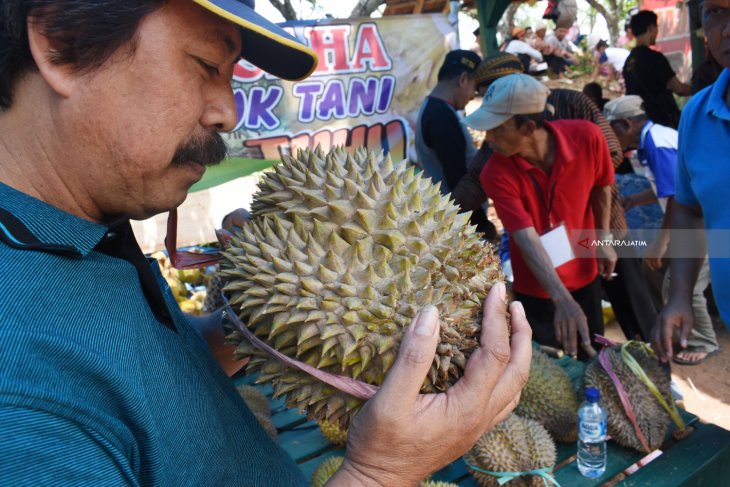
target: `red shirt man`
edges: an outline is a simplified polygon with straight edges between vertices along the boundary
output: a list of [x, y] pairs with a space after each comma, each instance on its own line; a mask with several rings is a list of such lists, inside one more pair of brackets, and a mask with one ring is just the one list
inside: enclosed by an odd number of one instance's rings
[[598, 247], [598, 261], [593, 254], [574, 253], [582, 258], [570, 256], [571, 240], [577, 230], [599, 229], [599, 239], [609, 238], [610, 188], [614, 175], [609, 149], [600, 129], [589, 122], [576, 120], [545, 122], [549, 89], [533, 78], [523, 74], [513, 74], [499, 79], [488, 88], [480, 108], [464, 120], [475, 129], [487, 130], [486, 139], [495, 153], [484, 168], [480, 178], [485, 191], [492, 199], [498, 214], [509, 233], [516, 296], [523, 304], [535, 338], [540, 343], [560, 347], [573, 356], [578, 354], [578, 335], [585, 351], [593, 334], [603, 333], [599, 273], [609, 280], [617, 258], [611, 247]]
[[[501, 222], [510, 234], [532, 226], [540, 236], [544, 234], [557, 225], [563, 223], [569, 236], [571, 231], [595, 229], [594, 216], [590, 203], [590, 194], [594, 186], [607, 186], [613, 182], [614, 174], [609, 151], [599, 127], [585, 120], [558, 120], [553, 122], [545, 122], [544, 127], [554, 136], [555, 148], [555, 162], [549, 174], [518, 155], [507, 157], [495, 152], [480, 175], [481, 184], [493, 201]], [[510, 243], [510, 254], [515, 277], [514, 290], [519, 293], [546, 299], [551, 298], [529, 269], [514, 238]], [[568, 290], [574, 291], [591, 283], [598, 274], [596, 259], [576, 258], [556, 268], [559, 277]], [[554, 193], [550, 218], [547, 214], [549, 199]]]

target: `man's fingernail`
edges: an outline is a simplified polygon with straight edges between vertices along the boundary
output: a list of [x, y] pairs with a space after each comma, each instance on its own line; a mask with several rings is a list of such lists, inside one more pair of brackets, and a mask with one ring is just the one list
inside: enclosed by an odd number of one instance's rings
[[428, 305], [420, 311], [415, 320], [414, 329], [414, 334], [421, 336], [433, 336], [438, 326], [438, 310], [432, 305]]
[[524, 317], [526, 318], [526, 315], [523, 304], [519, 301], [513, 301], [514, 311], [515, 311], [520, 314]]
[[495, 283], [496, 291], [501, 299], [505, 299], [506, 297], [506, 287], [504, 283], [502, 282], [498, 282], [496, 284]]

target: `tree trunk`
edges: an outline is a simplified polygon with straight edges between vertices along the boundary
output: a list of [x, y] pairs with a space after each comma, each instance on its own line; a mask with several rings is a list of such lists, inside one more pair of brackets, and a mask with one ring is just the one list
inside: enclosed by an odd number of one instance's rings
[[512, 30], [514, 27], [514, 20], [517, 11], [522, 4], [521, 2], [512, 2], [508, 7], [505, 13], [505, 19], [502, 32], [505, 40], [511, 37]]
[[623, 1], [621, 7], [617, 5], [616, 0], [609, 0], [610, 8], [605, 6], [597, 0], [586, 0], [588, 4], [594, 8], [598, 13], [604, 17], [607, 23], [610, 39], [610, 44], [614, 46], [618, 39], [620, 30], [619, 22], [622, 14]]
[[349, 16], [350, 18], [363, 17], [368, 17], [380, 6], [387, 2], [384, 0], [359, 0], [351, 12]]
[[283, 2], [280, 0], [269, 0], [272, 6], [273, 6], [281, 13], [285, 20], [297, 20], [298, 18], [297, 13], [292, 5], [290, 0], [284, 0]]

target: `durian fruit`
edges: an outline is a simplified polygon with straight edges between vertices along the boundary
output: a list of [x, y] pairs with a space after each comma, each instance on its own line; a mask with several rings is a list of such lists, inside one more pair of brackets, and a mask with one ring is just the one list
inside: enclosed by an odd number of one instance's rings
[[270, 407], [268, 398], [256, 387], [249, 385], [240, 385], [236, 387], [239, 394], [251, 411], [255, 414], [263, 414], [270, 415]]
[[571, 385], [570, 379], [564, 369], [541, 351], [534, 349], [531, 362], [529, 379], [522, 391], [519, 405], [515, 408], [515, 413], [524, 418], [536, 420], [546, 428], [554, 440], [564, 442], [577, 442], [577, 411], [579, 406], [577, 396]]
[[270, 414], [264, 413], [254, 412], [254, 415], [259, 423], [267, 433], [270, 437], [270, 438], [276, 442], [278, 439], [278, 432]]
[[311, 487], [324, 487], [329, 480], [340, 467], [344, 460], [344, 456], [333, 456], [324, 460], [314, 471], [311, 480]]
[[[512, 414], [505, 420], [483, 435], [466, 455], [464, 459], [468, 464], [490, 472], [522, 472], [546, 468], [552, 469], [556, 460], [556, 448], [554, 442], [545, 428], [534, 420], [522, 418], [516, 414]], [[509, 486], [522, 487], [544, 487], [543, 479], [535, 474], [516, 477], [509, 482]], [[471, 469], [472, 473], [481, 487], [498, 487], [498, 477]]]
[[[621, 357], [621, 345], [604, 349], [610, 361], [613, 370], [623, 386], [631, 403], [639, 427], [647, 441], [649, 448], [648, 452], [643, 448], [626, 413], [615, 386], [603, 367], [596, 358], [587, 364], [584, 373], [584, 383], [586, 387], [594, 387], [600, 390], [602, 405], [607, 409], [607, 433], [621, 445], [648, 453], [660, 447], [668, 430], [671, 420], [668, 413], [651, 393], [645, 384], [630, 370]], [[670, 367], [649, 355], [644, 347], [639, 342], [630, 342], [627, 346], [627, 350], [639, 364], [655, 385], [668, 404], [672, 403], [670, 386], [671, 374]]]
[[348, 430], [340, 427], [338, 423], [329, 421], [325, 419], [317, 421], [317, 423], [324, 437], [329, 440], [333, 444], [339, 446], [344, 446], [347, 440]]
[[[328, 153], [306, 150], [284, 160], [263, 177], [252, 205], [253, 219], [232, 241], [224, 256], [221, 273], [227, 283], [224, 289], [242, 321], [259, 337], [281, 353], [328, 372], [379, 385], [396, 358], [402, 335], [418, 311], [428, 304], [437, 306], [442, 320], [437, 356], [421, 390], [425, 393], [444, 391], [462, 375], [469, 354], [478, 345], [483, 301], [494, 282], [503, 279], [498, 260], [489, 244], [468, 224], [469, 213], [459, 214], [459, 208], [430, 181], [404, 162], [394, 165], [389, 158], [359, 149], [353, 157], [340, 147]], [[346, 429], [362, 401], [325, 384], [307, 374], [286, 366], [253, 347], [239, 332], [231, 334], [228, 341], [238, 344], [236, 357], [251, 357], [246, 372], [259, 372], [259, 382], [273, 381], [276, 396], [286, 395], [287, 406], [307, 410], [310, 417], [337, 422]]]

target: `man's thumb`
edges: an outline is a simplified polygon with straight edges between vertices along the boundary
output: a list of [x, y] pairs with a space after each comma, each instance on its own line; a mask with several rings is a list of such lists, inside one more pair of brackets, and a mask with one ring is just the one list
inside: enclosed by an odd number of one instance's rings
[[400, 402], [406, 400], [415, 402], [421, 387], [433, 362], [439, 335], [439, 318], [437, 309], [430, 304], [418, 313], [407, 330], [402, 341], [397, 359], [387, 374], [379, 395], [392, 395], [399, 397]]

